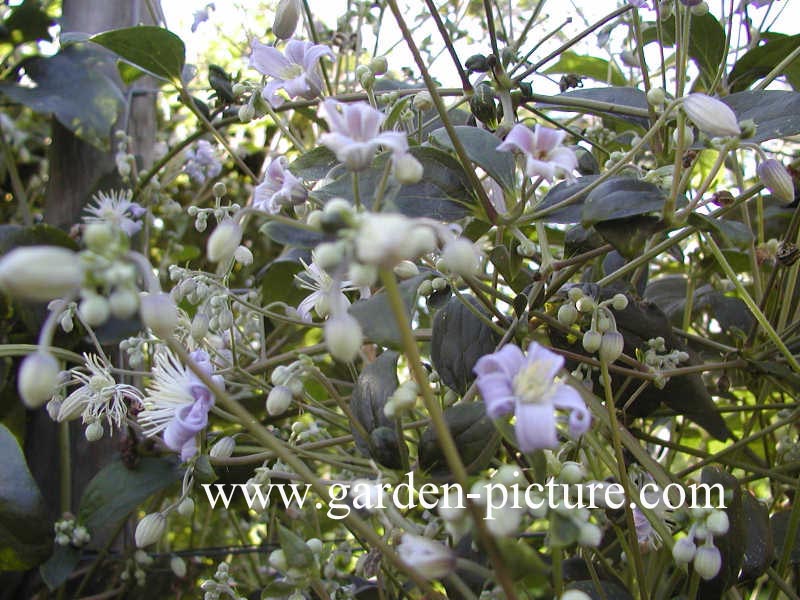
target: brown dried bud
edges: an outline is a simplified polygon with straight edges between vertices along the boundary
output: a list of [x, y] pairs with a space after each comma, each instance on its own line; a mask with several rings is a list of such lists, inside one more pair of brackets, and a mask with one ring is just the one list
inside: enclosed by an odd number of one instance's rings
[[776, 258], [779, 264], [786, 267], [792, 266], [800, 257], [800, 249], [794, 244], [790, 242], [782, 242], [777, 251]]
[[722, 190], [713, 194], [711, 199], [713, 203], [719, 206], [723, 207], [728, 206], [733, 202], [734, 198], [731, 192], [726, 190]]

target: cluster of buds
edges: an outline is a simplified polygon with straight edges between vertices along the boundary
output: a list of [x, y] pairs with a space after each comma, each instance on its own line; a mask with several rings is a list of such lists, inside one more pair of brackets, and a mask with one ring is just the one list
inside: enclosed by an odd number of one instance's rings
[[667, 351], [666, 344], [664, 337], [659, 336], [648, 340], [648, 348], [644, 354], [643, 361], [657, 376], [653, 383], [657, 387], [662, 390], [669, 379], [661, 374], [663, 371], [675, 369], [679, 364], [684, 363], [689, 360], [689, 354], [684, 351], [674, 349]]
[[[320, 572], [320, 561], [324, 548], [323, 542], [317, 538], [311, 538], [305, 541], [306, 550], [299, 545], [302, 540], [298, 539], [298, 547], [277, 549], [271, 552], [268, 558], [269, 565], [276, 571], [285, 576], [289, 585], [304, 586], [307, 582], [309, 574]], [[299, 552], [314, 558], [301, 568], [293, 565], [296, 561], [293, 560]]]
[[296, 361], [288, 365], [282, 365], [275, 368], [271, 375], [271, 381], [274, 387], [269, 392], [266, 403], [267, 412], [272, 416], [279, 416], [286, 412], [295, 398], [302, 398], [305, 390], [303, 379], [306, 373], [306, 368], [302, 361]]
[[121, 573], [119, 578], [124, 582], [129, 582], [132, 578], [136, 585], [140, 587], [144, 587], [146, 580], [146, 573], [144, 568], [148, 567], [154, 563], [154, 558], [149, 555], [145, 552], [141, 550], [137, 550], [131, 558], [126, 562], [125, 567]]
[[77, 548], [83, 547], [90, 541], [91, 537], [87, 529], [83, 526], [77, 525], [73, 515], [66, 513], [62, 519], [55, 522], [54, 526], [55, 538], [55, 543], [60, 546], [67, 546], [71, 545]]
[[231, 575], [229, 571], [229, 565], [225, 562], [221, 562], [218, 566], [214, 575], [213, 579], [204, 581], [200, 587], [204, 592], [203, 600], [219, 600], [222, 598], [228, 598], [232, 600], [247, 600], [236, 592], [237, 582]]
[[[705, 580], [713, 579], [719, 573], [722, 563], [722, 558], [719, 550], [714, 544], [714, 536], [723, 536], [729, 531], [729, 520], [726, 512], [718, 509], [693, 508], [692, 515], [694, 521], [687, 535], [675, 542], [672, 552], [674, 560], [680, 565], [687, 565], [692, 562], [695, 570], [700, 577]], [[699, 548], [695, 542], [704, 542]]]
[[617, 294], [607, 300], [598, 302], [590, 295], [585, 294], [579, 287], [573, 287], [568, 290], [568, 299], [559, 309], [557, 315], [558, 321], [563, 325], [570, 327], [578, 322], [583, 315], [591, 315], [590, 328], [583, 333], [582, 344], [585, 351], [593, 354], [597, 353], [602, 362], [613, 363], [621, 356], [624, 346], [624, 338], [617, 330], [616, 321], [611, 309], [618, 311], [624, 310], [628, 304], [628, 298], [623, 294]]

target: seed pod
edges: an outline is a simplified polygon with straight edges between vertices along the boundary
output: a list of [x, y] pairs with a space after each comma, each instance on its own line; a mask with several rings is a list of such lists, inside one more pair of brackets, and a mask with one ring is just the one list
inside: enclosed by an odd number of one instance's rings
[[777, 251], [776, 256], [777, 261], [783, 266], [786, 267], [792, 266], [800, 257], [800, 249], [793, 243], [784, 241], [780, 245]]
[[486, 72], [491, 68], [485, 55], [480, 54], [476, 54], [469, 57], [464, 64], [464, 65], [469, 73], [476, 72], [481, 73]]

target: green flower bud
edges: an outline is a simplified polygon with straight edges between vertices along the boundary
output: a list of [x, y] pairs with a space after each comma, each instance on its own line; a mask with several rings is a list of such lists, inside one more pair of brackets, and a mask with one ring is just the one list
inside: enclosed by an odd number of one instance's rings
[[138, 524], [135, 531], [135, 543], [137, 548], [144, 548], [157, 542], [164, 534], [166, 527], [166, 517], [161, 513], [152, 513], [145, 516]]
[[601, 348], [603, 334], [593, 330], [585, 331], [582, 341], [582, 343], [584, 350], [590, 353], [595, 353]]
[[272, 416], [278, 416], [283, 414], [290, 407], [293, 396], [291, 390], [285, 386], [276, 386], [269, 392], [266, 404], [267, 412]]
[[78, 308], [78, 312], [82, 320], [91, 327], [97, 327], [105, 323], [110, 316], [110, 306], [108, 300], [101, 296], [96, 294], [91, 294], [83, 299], [80, 303]]
[[195, 504], [194, 500], [190, 497], [185, 497], [179, 504], [177, 508], [178, 513], [183, 517], [187, 518], [191, 517], [194, 512], [195, 508]]
[[207, 244], [207, 257], [210, 262], [215, 263], [229, 260], [233, 257], [242, 240], [243, 233], [239, 224], [232, 219], [226, 219], [218, 225], [209, 237]]
[[384, 56], [374, 57], [370, 62], [369, 65], [370, 70], [376, 75], [383, 75], [387, 72], [388, 68], [388, 59]]
[[301, 9], [299, 0], [279, 0], [275, 13], [272, 29], [276, 38], [283, 40], [287, 40], [292, 37], [298, 24]]
[[487, 125], [492, 128], [496, 126], [498, 115], [494, 92], [491, 86], [487, 84], [481, 84], [476, 87], [472, 96], [469, 101], [471, 111], [477, 120]]
[[705, 544], [697, 549], [694, 559], [694, 569], [699, 574], [702, 579], [707, 580], [713, 579], [720, 571], [722, 563], [721, 553], [714, 545]]
[[104, 433], [103, 427], [101, 423], [96, 421], [87, 426], [84, 433], [85, 437], [88, 442], [94, 442], [99, 440], [103, 437]]
[[685, 565], [692, 561], [696, 554], [697, 550], [696, 546], [690, 537], [683, 537], [674, 544], [672, 552], [674, 561], [680, 565]]
[[325, 323], [324, 332], [325, 342], [332, 357], [342, 362], [351, 362], [355, 360], [363, 343], [363, 334], [359, 323], [352, 315], [345, 313], [331, 318]]
[[728, 516], [726, 512], [722, 510], [713, 510], [706, 519], [706, 527], [711, 534], [716, 536], [720, 536], [724, 535], [728, 532], [730, 525]]
[[65, 248], [54, 246], [27, 246], [13, 249], [0, 259], [0, 289], [12, 296], [20, 299], [44, 302], [69, 295], [79, 288], [83, 280], [83, 269], [76, 253]]
[[176, 330], [178, 323], [178, 312], [177, 307], [171, 297], [167, 294], [162, 292], [145, 294], [141, 297], [140, 304], [140, 316], [145, 326], [152, 330], [155, 335], [163, 339], [168, 337]]
[[574, 304], [570, 303], [564, 303], [559, 309], [557, 315], [558, 321], [563, 325], [570, 326], [576, 322], [580, 314]]
[[599, 357], [601, 361], [606, 362], [610, 364], [617, 360], [622, 354], [624, 346], [624, 338], [618, 331], [607, 331], [602, 334], [601, 344], [599, 350]]
[[236, 444], [235, 439], [229, 436], [224, 436], [217, 441], [211, 448], [209, 452], [209, 455], [214, 458], [222, 458], [220, 459], [229, 458], [233, 454]]

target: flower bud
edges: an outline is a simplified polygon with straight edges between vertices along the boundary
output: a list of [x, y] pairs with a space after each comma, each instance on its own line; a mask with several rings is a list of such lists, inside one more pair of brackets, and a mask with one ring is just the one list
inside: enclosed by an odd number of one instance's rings
[[647, 102], [652, 106], [660, 106], [664, 104], [666, 100], [666, 93], [664, 89], [660, 87], [655, 87], [650, 89], [647, 93]]
[[266, 405], [267, 412], [272, 416], [278, 416], [286, 412], [291, 404], [293, 395], [290, 389], [285, 386], [281, 385], [273, 388], [270, 391], [267, 398]]
[[283, 40], [287, 40], [293, 36], [299, 20], [300, 14], [300, 9], [299, 0], [279, 0], [275, 13], [272, 29], [276, 38]]
[[196, 341], [202, 340], [208, 332], [209, 326], [209, 320], [206, 314], [198, 311], [192, 321], [190, 332], [192, 338]]
[[108, 299], [110, 311], [113, 316], [120, 319], [127, 319], [133, 316], [136, 312], [139, 305], [139, 295], [135, 290], [128, 288], [117, 288], [111, 294]]
[[247, 123], [251, 121], [255, 116], [255, 109], [252, 105], [248, 103], [241, 106], [238, 111], [238, 116], [239, 120], [243, 123]]
[[144, 294], [141, 298], [140, 305], [140, 316], [145, 326], [152, 330], [154, 334], [161, 338], [167, 338], [174, 332], [178, 324], [178, 312], [177, 307], [170, 295], [162, 292]]
[[716, 536], [720, 536], [724, 535], [728, 532], [730, 525], [728, 516], [726, 512], [722, 510], [713, 510], [706, 519], [706, 527], [711, 534]]
[[58, 362], [52, 355], [43, 351], [38, 351], [24, 358], [18, 371], [17, 382], [18, 392], [24, 404], [31, 409], [38, 408], [51, 399], [58, 385], [60, 377], [60, 370]]
[[565, 303], [558, 309], [557, 318], [562, 325], [569, 326], [575, 323], [579, 316], [578, 310], [573, 303]]
[[472, 242], [464, 238], [458, 238], [446, 244], [442, 252], [441, 260], [445, 268], [454, 273], [467, 277], [476, 275], [480, 269], [480, 261], [479, 256]]
[[239, 224], [232, 219], [227, 219], [220, 223], [212, 233], [209, 238], [207, 244], [207, 257], [209, 261], [216, 263], [232, 258], [241, 243], [243, 233]]
[[315, 264], [324, 270], [329, 270], [338, 266], [344, 259], [345, 255], [345, 251], [341, 244], [337, 243], [326, 242], [318, 245], [313, 254]]
[[608, 331], [602, 334], [601, 343], [599, 350], [599, 357], [601, 361], [606, 362], [610, 364], [617, 360], [622, 354], [624, 346], [624, 337], [617, 331]]
[[226, 436], [219, 439], [211, 448], [209, 452], [209, 455], [214, 458], [229, 458], [233, 454], [236, 444], [235, 439], [229, 436]]
[[248, 266], [252, 264], [254, 259], [253, 255], [249, 248], [241, 244], [236, 250], [233, 257], [236, 262], [244, 266]]
[[582, 341], [582, 343], [584, 350], [590, 353], [595, 353], [600, 349], [603, 335], [599, 331], [590, 330], [585, 332]]
[[377, 56], [372, 59], [369, 64], [370, 70], [376, 75], [383, 75], [387, 72], [388, 68], [388, 59], [384, 56]]
[[401, 542], [397, 547], [398, 554], [402, 562], [422, 577], [429, 580], [434, 579], [440, 579], [451, 573], [455, 569], [456, 559], [450, 548], [436, 541], [423, 537], [406, 533], [401, 537]]
[[373, 265], [363, 265], [359, 263], [353, 262], [348, 266], [348, 278], [353, 285], [359, 287], [369, 287], [374, 284], [378, 276], [377, 268]]
[[596, 304], [593, 298], [589, 296], [581, 296], [576, 303], [576, 307], [580, 312], [585, 313], [591, 312], [596, 308]]
[[571, 461], [569, 461], [564, 463], [559, 474], [559, 479], [565, 483], [574, 484], [582, 482], [586, 475], [585, 470], [581, 464]]
[[417, 256], [432, 252], [437, 246], [437, 242], [436, 235], [432, 228], [425, 226], [417, 226], [412, 229], [408, 238], [409, 251], [412, 256]]
[[713, 579], [720, 571], [722, 563], [721, 553], [714, 545], [705, 544], [696, 550], [697, 551], [694, 557], [694, 569], [699, 574], [702, 579], [707, 580]]
[[170, 567], [173, 573], [176, 577], [181, 578], [185, 577], [187, 570], [186, 564], [182, 558], [178, 556], [173, 556], [170, 561]]
[[415, 109], [421, 112], [425, 112], [434, 109], [434, 103], [432, 97], [430, 93], [426, 91], [422, 91], [415, 95], [412, 102]]
[[705, 1], [701, 1], [691, 6], [690, 8], [692, 15], [700, 17], [708, 14], [709, 10], [709, 6]]
[[741, 132], [735, 113], [728, 105], [721, 101], [701, 93], [691, 93], [683, 99], [683, 107], [686, 114], [693, 123], [702, 131], [711, 137], [738, 136]]
[[688, 564], [695, 557], [697, 550], [696, 546], [692, 538], [687, 536], [687, 537], [682, 538], [675, 543], [672, 550], [673, 557], [676, 563], [680, 565], [683, 564]]
[[565, 590], [564, 594], [560, 596], [559, 600], [591, 600], [591, 596], [580, 590], [576, 589]]
[[278, 549], [270, 553], [268, 560], [270, 566], [279, 571], [284, 572], [288, 569], [288, 562], [284, 550]]
[[476, 86], [473, 94], [469, 101], [470, 109], [474, 117], [491, 128], [495, 128], [498, 118], [497, 107], [495, 99], [494, 91], [491, 85], [485, 83]]
[[324, 332], [324, 338], [331, 356], [337, 360], [344, 362], [351, 362], [356, 358], [363, 343], [363, 334], [360, 326], [357, 320], [351, 315], [347, 313], [342, 314], [331, 318], [325, 323]]
[[179, 504], [177, 508], [177, 512], [182, 516], [186, 518], [191, 517], [194, 512], [195, 508], [195, 504], [194, 500], [190, 497], [185, 497]]
[[313, 553], [318, 556], [322, 554], [324, 547], [323, 542], [318, 538], [311, 538], [306, 540], [306, 544]]
[[407, 279], [415, 276], [419, 274], [419, 270], [416, 264], [408, 260], [403, 260], [395, 266], [393, 270], [396, 276], [402, 279]]
[[424, 172], [424, 168], [421, 162], [409, 153], [404, 153], [395, 160], [394, 167], [394, 175], [398, 182], [405, 185], [409, 185], [417, 183], [421, 180]]
[[86, 428], [84, 433], [85, 437], [88, 442], [95, 442], [103, 438], [104, 432], [103, 426], [100, 422], [96, 421], [89, 424]]
[[96, 252], [102, 252], [107, 246], [113, 242], [114, 238], [114, 233], [112, 227], [107, 223], [102, 223], [98, 222], [85, 225], [82, 236], [83, 241], [87, 248]]
[[4, 255], [0, 261], [0, 289], [12, 296], [21, 299], [43, 302], [69, 295], [79, 288], [83, 280], [83, 271], [76, 253], [65, 248], [54, 246], [31, 246], [17, 248]]
[[91, 327], [98, 327], [107, 321], [110, 315], [110, 306], [108, 301], [102, 296], [95, 294], [91, 294], [82, 300], [78, 308], [78, 312], [82, 320]]
[[495, 537], [504, 537], [513, 535], [517, 533], [524, 513], [522, 510], [511, 507], [505, 507], [501, 510], [497, 511], [493, 510], [491, 519], [486, 518], [485, 524], [488, 531]]
[[593, 547], [598, 547], [602, 540], [603, 532], [597, 525], [587, 522], [579, 524], [578, 544], [582, 546]]
[[612, 305], [613, 309], [617, 311], [621, 311], [626, 309], [628, 305], [628, 298], [624, 294], [618, 293], [612, 299]]
[[166, 517], [160, 512], [146, 515], [137, 525], [135, 532], [135, 543], [137, 548], [143, 548], [157, 542], [164, 534], [166, 527]]
[[758, 164], [757, 171], [758, 176], [762, 184], [766, 187], [779, 199], [788, 203], [793, 202], [795, 194], [793, 180], [790, 174], [781, 162], [775, 159], [767, 159]]

